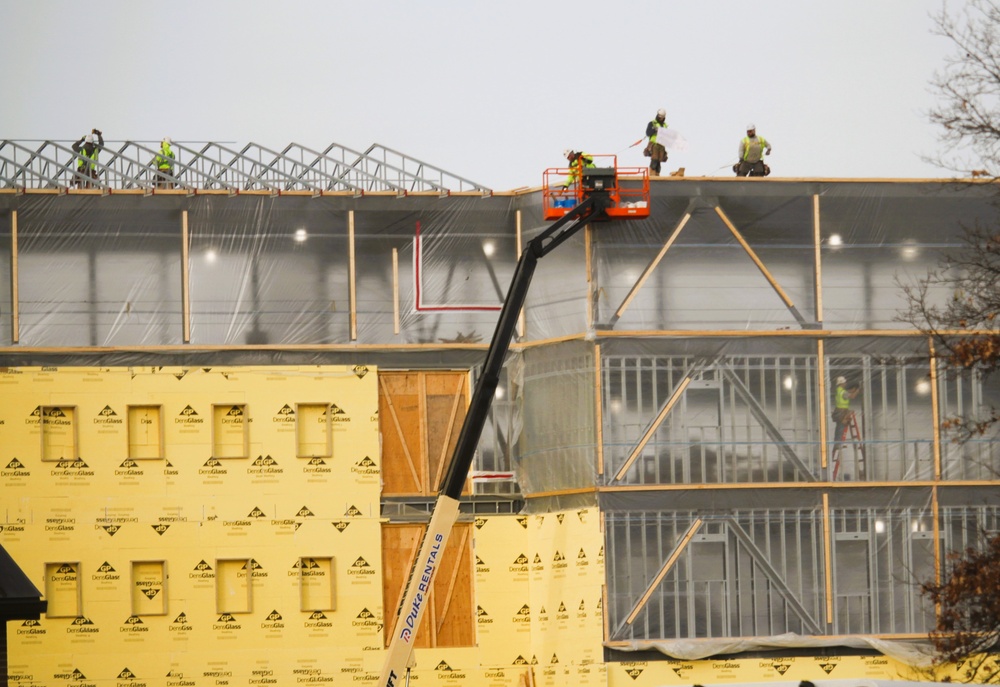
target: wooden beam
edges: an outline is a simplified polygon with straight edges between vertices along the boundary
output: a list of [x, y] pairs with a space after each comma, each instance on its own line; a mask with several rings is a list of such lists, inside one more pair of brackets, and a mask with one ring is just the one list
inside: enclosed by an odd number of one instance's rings
[[397, 335], [400, 333], [400, 318], [399, 295], [399, 277], [398, 254], [398, 249], [393, 247], [392, 252], [393, 295], [394, 334]]
[[930, 361], [930, 373], [932, 416], [933, 444], [934, 480], [940, 480], [942, 472], [941, 467], [941, 435], [940, 426], [942, 420], [939, 415], [940, 411], [938, 388], [937, 363], [933, 338], [928, 337], [928, 344]]
[[828, 466], [828, 461], [827, 454], [828, 450], [827, 441], [827, 402], [826, 379], [825, 352], [825, 343], [822, 338], [817, 341], [817, 369], [819, 393], [820, 435], [821, 469], [824, 470], [823, 477], [829, 477], [824, 473]]
[[621, 468], [616, 474], [614, 480], [617, 481], [621, 480], [660, 426], [670, 411], [678, 401], [685, 390], [691, 382], [691, 377], [689, 376], [683, 379], [671, 395], [658, 414], [646, 431]]
[[638, 601], [624, 622], [630, 626], [648, 602], [656, 588], [676, 562], [686, 547], [703, 523], [702, 519], [698, 517], [690, 526], [661, 568]]
[[189, 263], [190, 257], [189, 253], [190, 247], [188, 210], [182, 211], [181, 267], [182, 313], [183, 343], [190, 343], [191, 327], [190, 284], [190, 268]]
[[826, 620], [827, 624], [833, 624], [833, 598], [832, 575], [832, 543], [828, 493], [823, 493], [822, 497], [823, 517], [824, 553], [825, 579], [826, 613]]
[[781, 298], [789, 309], [796, 307], [792, 301], [777, 282], [767, 269], [763, 263], [729, 219], [721, 208], [717, 206], [715, 210], [727, 227], [756, 265], [761, 272]]
[[596, 344], [594, 348], [595, 381], [594, 385], [595, 397], [594, 396], [597, 463], [597, 467], [598, 475], [604, 475], [603, 434], [602, 384], [601, 355], [601, 348], [600, 344]]
[[356, 289], [356, 267], [355, 244], [355, 226], [354, 211], [349, 209], [348, 213], [349, 267], [349, 291], [350, 313], [350, 341], [357, 341], [357, 312]]
[[820, 198], [818, 194], [813, 194], [813, 215], [814, 233], [813, 237], [814, 245], [814, 285], [816, 320], [819, 324], [823, 322], [822, 289], [821, 248], [822, 241], [820, 225]]
[[[515, 247], [516, 253], [515, 260], [519, 260], [522, 252], [522, 215], [521, 210], [517, 210], [515, 216], [516, 224]], [[525, 338], [526, 324], [526, 318], [525, 309], [523, 306], [518, 316], [517, 333], [519, 339]]]
[[16, 209], [11, 211], [11, 285], [12, 343], [17, 344], [19, 341], [19, 289], [18, 266], [18, 236], [17, 213]]
[[598, 303], [598, 296], [594, 288], [594, 281], [592, 271], [593, 262], [592, 257], [592, 232], [591, 227], [588, 223], [584, 228], [585, 266], [585, 270], [587, 289], [586, 327], [588, 331], [594, 326], [594, 316]]
[[691, 217], [691, 213], [687, 212], [683, 216], [671, 234], [658, 253], [647, 266], [614, 314], [614, 321], [619, 320], [632, 301], [641, 289], [651, 274], [676, 240], [684, 227]]

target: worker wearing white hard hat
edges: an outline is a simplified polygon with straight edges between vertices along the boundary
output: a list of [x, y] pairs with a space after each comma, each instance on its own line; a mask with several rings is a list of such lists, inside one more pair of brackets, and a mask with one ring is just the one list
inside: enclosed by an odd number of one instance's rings
[[[91, 132], [82, 137], [72, 145], [72, 149], [78, 156], [77, 172], [73, 180], [73, 184], [85, 189], [91, 187], [92, 181], [97, 179], [98, 173], [96, 166], [99, 152], [104, 146], [103, 133], [94, 127]], [[97, 140], [96, 144], [94, 138], [96, 134]]]
[[654, 118], [648, 122], [646, 129], [645, 135], [649, 140], [646, 147], [643, 152], [645, 156], [650, 157], [650, 176], [659, 176], [661, 169], [661, 163], [667, 160], [668, 156], [666, 149], [662, 144], [657, 141], [657, 136], [660, 128], [666, 129], [668, 126], [665, 120], [666, 116], [665, 108], [658, 109]]
[[754, 123], [749, 123], [746, 128], [746, 136], [741, 139], [738, 150], [738, 161], [734, 166], [734, 170], [737, 176], [745, 176], [758, 177], [767, 176], [770, 172], [770, 168], [763, 162], [763, 156], [771, 154], [772, 146], [764, 137], [756, 135], [756, 127]]
[[834, 407], [832, 415], [835, 422], [835, 427], [833, 437], [835, 452], [843, 445], [853, 414], [850, 408], [850, 401], [856, 397], [860, 391], [858, 387], [847, 389], [847, 379], [843, 376], [837, 376], [835, 380]]
[[587, 153], [570, 149], [566, 149], [562, 152], [566, 158], [569, 165], [570, 172], [568, 177], [563, 184], [564, 188], [568, 187], [576, 182], [581, 176], [582, 168], [595, 168], [593, 156]]
[[157, 171], [157, 175], [156, 184], [158, 188], [172, 188], [174, 184], [174, 169], [175, 155], [171, 147], [171, 141], [170, 137], [164, 137], [161, 142], [160, 149], [156, 156], [154, 161]]

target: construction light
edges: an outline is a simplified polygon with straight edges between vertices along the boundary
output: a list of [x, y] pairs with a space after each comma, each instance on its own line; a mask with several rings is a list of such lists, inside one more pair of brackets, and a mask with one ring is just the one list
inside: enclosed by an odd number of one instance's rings
[[300, 228], [295, 231], [294, 236], [294, 240], [300, 243], [306, 241], [308, 235], [306, 229]]
[[828, 239], [828, 245], [835, 248], [840, 247], [843, 243], [842, 237], [838, 234], [831, 234]]
[[216, 262], [217, 258], [217, 251], [213, 248], [209, 248], [205, 253], [205, 259], [208, 263], [212, 264]]
[[918, 380], [916, 384], [914, 389], [917, 394], [922, 396], [926, 395], [930, 393], [931, 389], [930, 380], [923, 378]]
[[483, 243], [483, 251], [486, 257], [493, 257], [495, 250], [495, 244], [491, 241], [487, 241]]

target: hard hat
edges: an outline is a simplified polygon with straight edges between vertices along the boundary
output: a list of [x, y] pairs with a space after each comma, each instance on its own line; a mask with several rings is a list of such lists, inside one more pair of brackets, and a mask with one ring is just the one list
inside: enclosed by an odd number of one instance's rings
[[570, 149], [565, 149], [563, 152], [563, 156], [568, 158], [575, 152]]
[[753, 123], [749, 123], [746, 128], [747, 131], [752, 131], [756, 129], [755, 124]]
[[162, 142], [165, 144], [170, 145], [172, 142], [170, 137], [164, 137]]
[[661, 108], [657, 110], [657, 117], [665, 117], [666, 113], [665, 109]]
[[87, 134], [85, 138], [85, 142], [89, 144], [94, 142], [94, 138], [92, 134]]
[[847, 383], [846, 377], [842, 376], [838, 376], [834, 382], [838, 385], [843, 385]]

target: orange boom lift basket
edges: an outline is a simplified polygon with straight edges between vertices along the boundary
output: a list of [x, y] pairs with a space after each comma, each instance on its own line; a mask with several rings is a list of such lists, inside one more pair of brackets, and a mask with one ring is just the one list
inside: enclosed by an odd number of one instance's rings
[[606, 191], [612, 204], [605, 210], [606, 219], [631, 219], [648, 217], [650, 196], [648, 169], [644, 167], [617, 167], [617, 155], [593, 155], [594, 167], [583, 167], [579, 159], [574, 167], [551, 168], [544, 170], [542, 187], [543, 197], [543, 219], [555, 220], [565, 216], [570, 209], [577, 205], [592, 191]]

